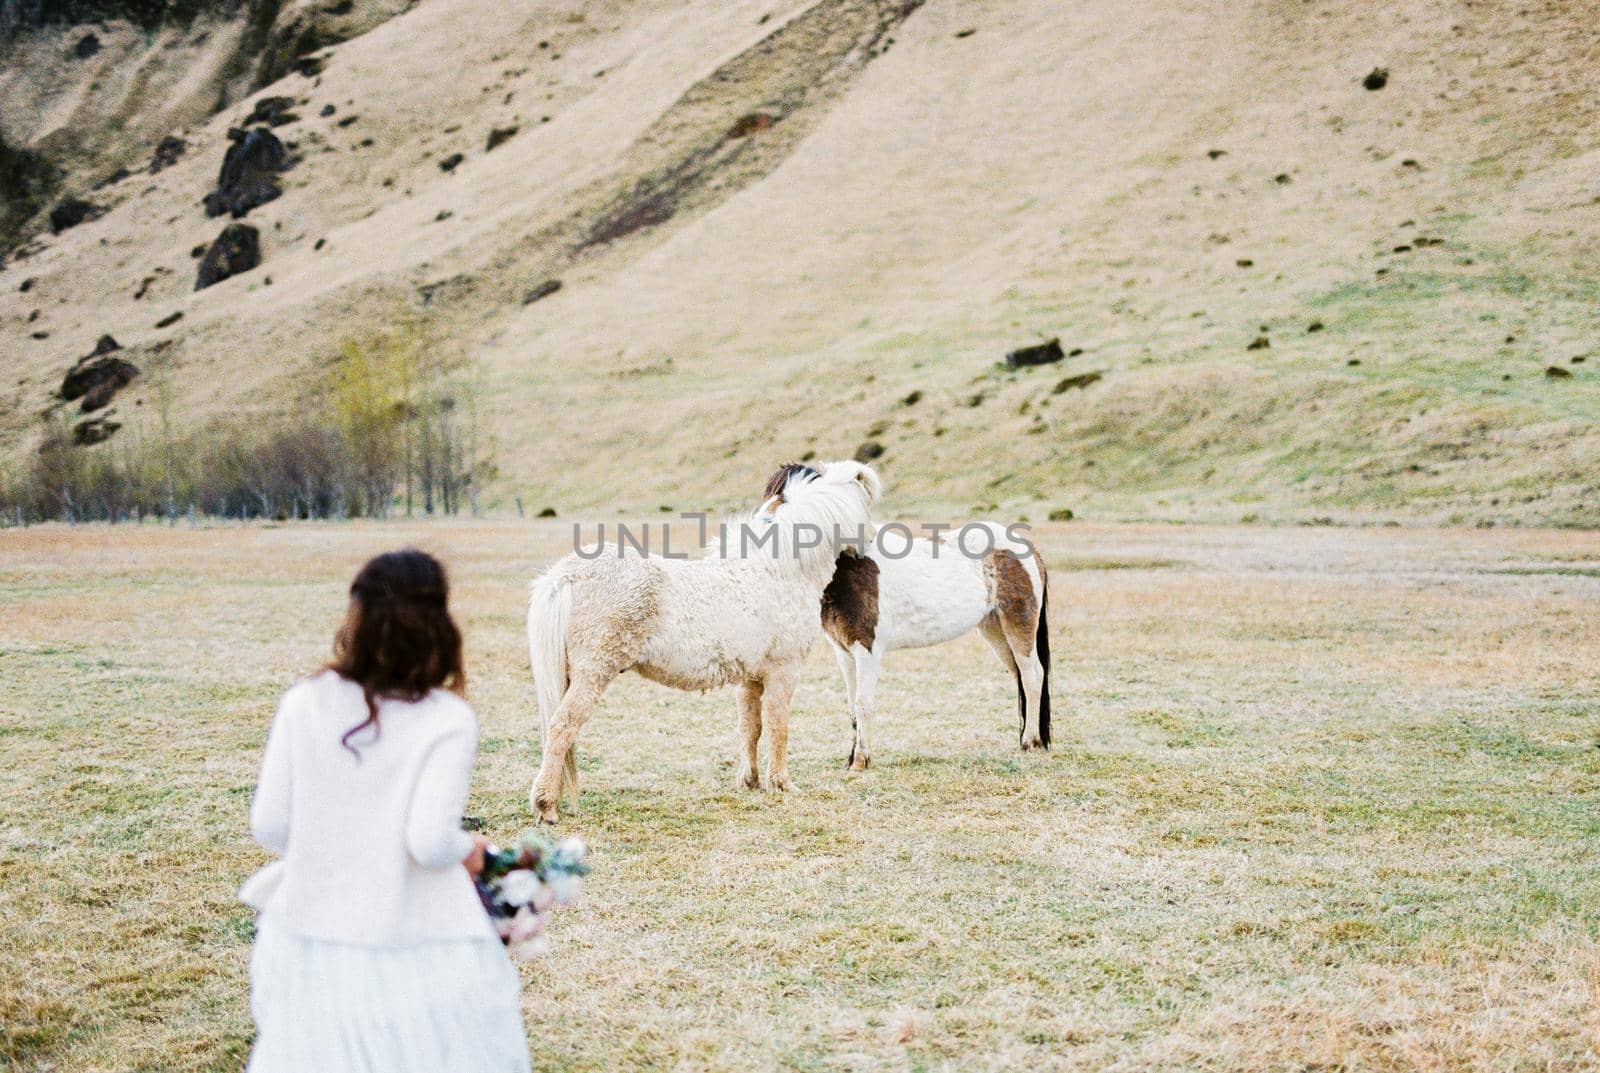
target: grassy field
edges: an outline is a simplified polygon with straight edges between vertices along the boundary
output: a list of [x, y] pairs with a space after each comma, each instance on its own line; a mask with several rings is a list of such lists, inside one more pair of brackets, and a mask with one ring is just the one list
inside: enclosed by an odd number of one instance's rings
[[[538, 1070], [1599, 1069], [1600, 789], [1600, 533], [1055, 525], [1039, 533], [1052, 564], [1058, 748], [1046, 757], [1016, 754], [1012, 688], [978, 638], [890, 659], [871, 772], [847, 775], [848, 726], [831, 660], [819, 649], [798, 697], [792, 743], [798, 791], [785, 796], [732, 790], [733, 696], [676, 694], [631, 677], [619, 681], [580, 742], [586, 792], [564, 826], [591, 841], [595, 869], [583, 904], [558, 918], [554, 955], [524, 969], [526, 1021]], [[262, 859], [245, 832], [257, 756], [277, 693], [324, 658], [348, 578], [366, 554], [410, 541], [445, 555], [453, 566], [484, 743], [470, 807], [503, 836], [520, 829], [538, 748], [521, 632], [525, 580], [570, 539], [563, 523], [29, 530], [0, 533], [0, 1066], [25, 1071], [239, 1070], [249, 1050], [246, 967], [252, 922], [232, 891]]]

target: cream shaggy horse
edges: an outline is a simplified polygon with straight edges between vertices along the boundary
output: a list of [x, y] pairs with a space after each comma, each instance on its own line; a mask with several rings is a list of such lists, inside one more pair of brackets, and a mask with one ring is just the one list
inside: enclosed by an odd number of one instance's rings
[[[842, 554], [822, 599], [821, 625], [833, 648], [845, 687], [855, 737], [847, 763], [853, 771], [869, 767], [874, 695], [885, 655], [891, 650], [938, 645], [977, 629], [1014, 677], [1018, 691], [1019, 741], [1022, 750], [1047, 749], [1050, 743], [1049, 654], [1046, 567], [1031, 545], [996, 523], [974, 522], [933, 539], [913, 539], [908, 527], [886, 525], [864, 555]], [[807, 467], [794, 463], [773, 476], [766, 493], [806, 472]], [[904, 540], [893, 531], [905, 530]]]
[[738, 687], [742, 752], [737, 782], [747, 788], [760, 789], [756, 755], [764, 723], [770, 742], [766, 786], [783, 791], [791, 786], [786, 754], [789, 707], [803, 658], [815, 639], [823, 592], [832, 578], [842, 545], [871, 535], [871, 507], [882, 491], [878, 476], [869, 466], [843, 460], [788, 474], [764, 506], [761, 525], [738, 521], [704, 557], [691, 559], [627, 555], [610, 546], [596, 559], [570, 553], [532, 585], [528, 622], [529, 646], [544, 745], [541, 767], [530, 792], [530, 804], [545, 822], [557, 822], [560, 798], [577, 796], [576, 737], [612, 679], [629, 670], [676, 689], [702, 691], [732, 684]]

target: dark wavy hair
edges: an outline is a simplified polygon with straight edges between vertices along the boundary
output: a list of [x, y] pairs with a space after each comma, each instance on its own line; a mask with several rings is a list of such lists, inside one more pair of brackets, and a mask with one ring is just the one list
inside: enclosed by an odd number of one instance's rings
[[465, 686], [461, 635], [448, 610], [448, 579], [443, 565], [433, 557], [414, 548], [381, 554], [365, 564], [351, 585], [349, 611], [334, 640], [334, 658], [328, 668], [362, 687], [369, 717], [343, 734], [340, 744], [360, 758], [349, 738], [371, 725], [380, 733], [377, 702], [386, 696], [415, 702], [439, 686], [463, 695]]

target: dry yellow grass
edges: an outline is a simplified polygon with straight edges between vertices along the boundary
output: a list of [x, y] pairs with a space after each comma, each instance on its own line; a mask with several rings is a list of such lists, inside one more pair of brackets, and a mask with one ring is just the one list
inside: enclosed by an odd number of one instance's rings
[[[1058, 748], [1044, 758], [1015, 754], [1011, 687], [976, 639], [891, 659], [873, 771], [853, 778], [842, 769], [848, 732], [831, 661], [819, 651], [798, 697], [792, 749], [800, 791], [785, 797], [732, 791], [732, 695], [687, 696], [624, 677], [581, 739], [585, 799], [567, 824], [593, 843], [595, 869], [584, 904], [559, 918], [555, 955], [524, 970], [529, 1035], [540, 1070], [1594, 1069], [1600, 894], [1597, 860], [1600, 536], [1580, 533], [1050, 526]], [[452, 563], [484, 738], [471, 807], [503, 835], [521, 827], [537, 750], [521, 634], [524, 581], [570, 537], [564, 524], [28, 530], [0, 533], [0, 754], [0, 1062], [22, 1071], [238, 1070], [249, 1045], [245, 966], [252, 922], [232, 890], [261, 859], [244, 831], [258, 750], [277, 692], [322, 659], [349, 574], [368, 553], [413, 540]]]

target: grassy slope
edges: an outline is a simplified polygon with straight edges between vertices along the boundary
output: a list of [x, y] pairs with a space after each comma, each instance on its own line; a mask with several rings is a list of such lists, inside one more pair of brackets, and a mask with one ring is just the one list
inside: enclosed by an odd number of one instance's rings
[[[1048, 756], [1016, 754], [1012, 686], [978, 638], [892, 658], [880, 690], [872, 771], [845, 773], [848, 728], [830, 658], [815, 652], [798, 696], [791, 745], [799, 791], [786, 797], [733, 790], [733, 697], [673, 693], [630, 676], [618, 681], [581, 739], [584, 799], [566, 823], [596, 847], [587, 899], [556, 922], [556, 954], [522, 971], [535, 1067], [550, 1070], [1593, 1070], [1600, 888], [1595, 851], [1600, 778], [1593, 671], [1600, 544], [1589, 534], [1073, 526], [1041, 533], [1052, 566], [1057, 748]], [[0, 624], [0, 752], [0, 1062], [23, 1073], [239, 1070], [249, 1041], [245, 977], [251, 921], [232, 891], [261, 858], [242, 833], [260, 747], [277, 692], [324, 657], [349, 572], [368, 553], [414, 539], [452, 562], [484, 742], [469, 807], [500, 834], [521, 828], [536, 757], [521, 627], [525, 578], [568, 539], [560, 524], [467, 524], [422, 527], [42, 528], [0, 535], [0, 577], [13, 611]]]
[[[783, 454], [846, 455], [870, 435], [887, 445], [884, 470], [904, 506], [1039, 514], [1051, 506], [1160, 517], [1373, 518], [1590, 524], [1600, 518], [1596, 288], [1586, 274], [1596, 252], [1594, 5], [1271, 4], [929, 3], [884, 37], [870, 31], [891, 5], [840, 0], [815, 6], [733, 2], [709, 12], [663, 1], [615, 11], [531, 0], [495, 17], [477, 0], [419, 7], [339, 50], [319, 84], [293, 78], [278, 88], [342, 110], [291, 128], [307, 154], [284, 199], [252, 215], [268, 230], [267, 269], [190, 297], [188, 249], [217, 230], [193, 208], [220, 159], [223, 118], [206, 129], [189, 161], [0, 279], [0, 337], [17, 370], [4, 436], [19, 445], [62, 368], [106, 329], [126, 342], [178, 341], [149, 364], [145, 393], [166, 380], [182, 420], [280, 408], [305, 390], [335, 343], [416, 310], [477, 391], [501, 476], [495, 491], [567, 509], [731, 505]], [[581, 239], [638, 191], [676, 182], [689, 171], [672, 221], [596, 249]], [[1010, 347], [1052, 334], [1086, 353], [1053, 370], [1006, 376], [994, 363]], [[783, 118], [740, 146], [721, 140], [733, 118], [764, 107]], [[552, 274], [567, 282], [560, 294], [524, 309], [522, 289]], [[491, 155], [481, 152], [488, 127], [516, 122], [522, 133]], [[1050, 393], [1063, 374], [1104, 371], [1089, 390]], [[40, 307], [51, 338], [31, 341], [20, 318]], [[1365, 92], [1359, 78], [1378, 64], [1392, 72], [1385, 90]], [[129, 296], [156, 264], [166, 269], [142, 303]], [[448, 176], [435, 163], [454, 149], [469, 160]], [[187, 318], [169, 333], [149, 326], [176, 308]], [[424, 307], [420, 286], [453, 281]], [[28, 296], [6, 282], [40, 278]], [[444, 55], [467, 73], [444, 78]]]

